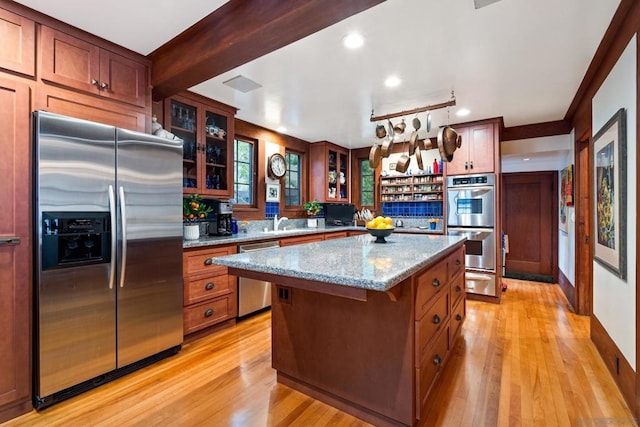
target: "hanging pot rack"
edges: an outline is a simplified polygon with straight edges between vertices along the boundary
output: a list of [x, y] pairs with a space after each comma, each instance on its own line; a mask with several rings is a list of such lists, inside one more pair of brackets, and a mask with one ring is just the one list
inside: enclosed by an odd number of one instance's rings
[[399, 112], [378, 116], [374, 116], [374, 111], [372, 110], [370, 121], [373, 122], [411, 115], [434, 110], [450, 107], [456, 105], [456, 100], [454, 95], [452, 93], [452, 99], [446, 102], [441, 103]]

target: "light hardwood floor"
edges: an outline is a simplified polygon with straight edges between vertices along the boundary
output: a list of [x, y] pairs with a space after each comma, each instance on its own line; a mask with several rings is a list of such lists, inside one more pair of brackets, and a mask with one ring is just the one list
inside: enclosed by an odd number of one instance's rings
[[[589, 338], [589, 318], [573, 314], [557, 285], [508, 280], [509, 288], [499, 305], [468, 301], [466, 323], [432, 401], [431, 415], [424, 423], [428, 426], [635, 426], [631, 413]], [[236, 327], [218, 332], [208, 337], [186, 344], [178, 355], [37, 413], [33, 412], [8, 422], [6, 426], [347, 426], [364, 426], [368, 424], [277, 383], [270, 359], [270, 316], [268, 311], [238, 323]]]

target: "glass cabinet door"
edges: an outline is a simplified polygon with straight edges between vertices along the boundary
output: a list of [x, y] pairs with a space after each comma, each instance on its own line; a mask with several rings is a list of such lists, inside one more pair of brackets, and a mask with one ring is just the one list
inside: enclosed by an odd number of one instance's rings
[[205, 134], [205, 145], [204, 149], [205, 161], [205, 188], [208, 190], [220, 190], [224, 191], [228, 190], [227, 173], [228, 166], [227, 162], [227, 148], [228, 128], [227, 117], [210, 111], [206, 111]]
[[174, 100], [171, 101], [170, 112], [171, 132], [184, 141], [183, 146], [183, 187], [187, 192], [191, 191], [196, 192], [200, 186], [199, 177], [198, 161], [197, 131], [198, 127], [197, 118], [197, 108]]
[[328, 190], [327, 199], [336, 199], [338, 196], [338, 156], [336, 151], [329, 149], [327, 154], [328, 158], [327, 166], [328, 170], [327, 172], [328, 176]]
[[338, 178], [339, 190], [339, 199], [348, 199], [348, 185], [349, 181], [348, 172], [348, 155], [344, 153], [339, 153], [339, 174]]

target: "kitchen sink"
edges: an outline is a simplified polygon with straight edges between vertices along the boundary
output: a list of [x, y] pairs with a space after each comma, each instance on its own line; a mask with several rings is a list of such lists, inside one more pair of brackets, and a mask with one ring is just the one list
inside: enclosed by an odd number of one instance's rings
[[263, 234], [279, 234], [295, 232], [302, 232], [306, 230], [302, 228], [297, 228], [299, 229], [291, 229], [271, 230], [267, 230], [260, 232]]

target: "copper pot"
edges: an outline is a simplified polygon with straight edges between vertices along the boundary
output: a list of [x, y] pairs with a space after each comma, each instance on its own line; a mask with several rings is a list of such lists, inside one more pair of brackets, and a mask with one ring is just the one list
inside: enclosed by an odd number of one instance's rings
[[376, 128], [376, 136], [381, 139], [385, 137], [387, 135], [386, 128], [384, 125], [377, 125]]
[[381, 150], [381, 156], [385, 158], [389, 157], [392, 151], [394, 142], [393, 140], [393, 136], [392, 134], [382, 143]]
[[409, 156], [405, 154], [402, 154], [396, 163], [396, 168], [395, 170], [401, 173], [403, 173], [407, 170], [411, 160]]
[[424, 166], [422, 158], [421, 151], [420, 147], [417, 147], [415, 154], [417, 165], [420, 170], [424, 170]]
[[401, 123], [399, 123], [393, 127], [393, 129], [396, 134], [400, 134], [404, 133], [405, 129], [406, 129], [406, 125], [404, 121], [404, 119], [402, 119]]
[[380, 145], [376, 144], [374, 144], [371, 149], [370, 151], [369, 158], [370, 165], [372, 169], [376, 169], [379, 164], [381, 157], [380, 149]]
[[454, 129], [448, 126], [444, 126], [439, 130], [437, 139], [437, 143], [438, 149], [442, 159], [447, 162], [451, 162], [453, 159], [453, 154], [461, 145], [461, 138]]

